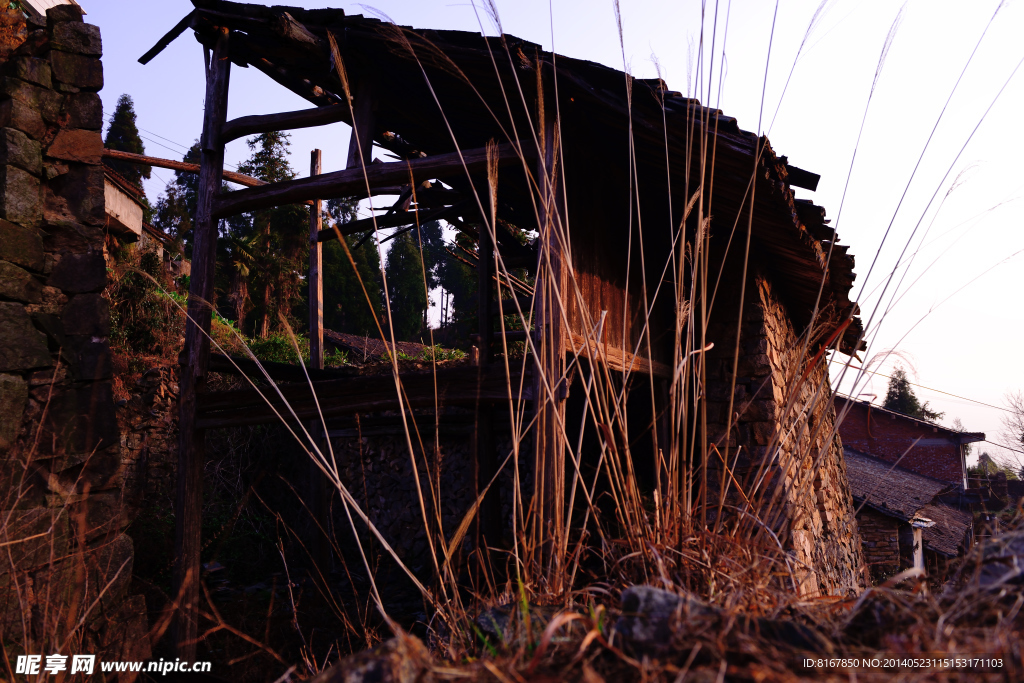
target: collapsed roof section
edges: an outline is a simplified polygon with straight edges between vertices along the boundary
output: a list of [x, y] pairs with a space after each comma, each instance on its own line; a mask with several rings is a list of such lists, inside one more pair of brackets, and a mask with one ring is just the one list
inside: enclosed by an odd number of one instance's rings
[[[627, 236], [636, 220], [627, 184], [635, 181], [644, 225], [643, 250], [663, 257], [672, 250], [672, 231], [683, 219], [685, 208], [704, 180], [703, 214], [713, 216], [712, 233], [727, 240], [734, 231], [744, 234], [753, 200], [753, 245], [782, 289], [795, 324], [806, 327], [818, 311], [819, 341], [843, 328], [840, 349], [854, 351], [863, 330], [849, 294], [855, 277], [853, 256], [839, 243], [822, 207], [794, 197], [792, 186], [815, 187], [818, 177], [789, 165], [787, 158], [777, 156], [766, 139], [740, 129], [736, 120], [667, 88], [664, 81], [635, 79], [616, 69], [543, 51], [539, 45], [511, 36], [487, 38], [471, 32], [414, 29], [338, 10], [254, 5], [215, 0], [192, 0], [196, 8], [140, 61], [145, 62], [189, 27], [206, 47], [213, 48], [221, 26], [236, 32], [229, 53], [234, 64], [253, 67], [319, 107], [335, 111], [334, 120], [352, 122], [330, 44], [334, 39], [357, 100], [360, 84], [375, 83], [373, 142], [400, 160], [484, 147], [489, 141], [538, 147], [536, 131], [543, 106], [557, 106], [567, 150], [574, 136], [579, 154], [564, 161], [567, 191], [579, 205], [602, 203], [603, 221]], [[588, 216], [573, 219], [574, 267], [623, 279], [619, 238], [601, 235]], [[536, 208], [527, 174], [504, 171], [498, 217], [529, 231]], [[467, 200], [482, 183], [465, 178], [450, 181], [457, 195], [437, 202], [443, 207]], [[618, 187], [621, 200], [601, 188]], [[631, 178], [630, 158], [635, 159], [635, 178]], [[244, 126], [235, 129], [234, 137], [244, 134]]]

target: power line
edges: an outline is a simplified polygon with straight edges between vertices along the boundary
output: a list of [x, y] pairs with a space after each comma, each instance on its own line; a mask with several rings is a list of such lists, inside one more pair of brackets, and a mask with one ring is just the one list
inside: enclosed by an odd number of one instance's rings
[[[990, 404], [944, 391], [921, 385], [908, 381], [907, 383], [913, 386], [960, 399], [988, 407], [1000, 410], [1005, 412], [1014, 413], [1015, 411], [1003, 407]], [[891, 376], [862, 368], [851, 366], [855, 369], [871, 374], [891, 379]]]

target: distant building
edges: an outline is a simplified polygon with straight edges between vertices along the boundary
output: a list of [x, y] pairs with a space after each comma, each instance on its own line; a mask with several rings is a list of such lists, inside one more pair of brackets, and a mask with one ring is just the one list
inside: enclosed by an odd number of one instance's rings
[[837, 415], [842, 416], [839, 431], [843, 445], [890, 463], [898, 463], [901, 468], [944, 482], [967, 488], [966, 445], [986, 439], [984, 433], [961, 432], [885, 409], [867, 402], [837, 395], [836, 402]]
[[45, 17], [48, 9], [61, 5], [73, 5], [81, 7], [80, 3], [73, 0], [21, 0], [21, 5], [29, 14], [33, 14], [39, 17]]
[[891, 575], [903, 569], [914, 567], [926, 568], [932, 576], [942, 577], [949, 560], [962, 554], [972, 542], [973, 515], [943, 501], [957, 498], [959, 485], [927, 477], [844, 445], [847, 474], [857, 511], [857, 520], [866, 562], [876, 580]]

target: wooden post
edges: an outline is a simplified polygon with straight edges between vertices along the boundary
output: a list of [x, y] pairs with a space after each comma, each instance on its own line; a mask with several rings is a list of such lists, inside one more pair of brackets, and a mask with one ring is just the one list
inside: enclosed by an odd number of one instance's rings
[[534, 401], [538, 416], [536, 426], [535, 493], [540, 511], [536, 531], [544, 553], [544, 563], [554, 570], [554, 576], [559, 576], [557, 556], [563, 538], [565, 471], [565, 442], [563, 430], [566, 389], [559, 385], [565, 370], [565, 355], [567, 332], [562, 321], [561, 299], [567, 291], [567, 265], [558, 233], [563, 228], [559, 220], [560, 194], [558, 187], [558, 123], [553, 106], [545, 110], [541, 80], [538, 75], [538, 119], [541, 123], [540, 139], [543, 145], [538, 160], [538, 178], [541, 184], [539, 237], [541, 254], [536, 287], [537, 331], [540, 362], [535, 372]]
[[[310, 360], [311, 368], [324, 369], [323, 332], [323, 284], [322, 261], [322, 246], [318, 239], [322, 224], [322, 200], [316, 199], [310, 209], [309, 219], [310, 231], [310, 261], [308, 277], [309, 283], [309, 316]], [[315, 149], [311, 153], [310, 177], [321, 174], [322, 150]]]
[[[494, 268], [494, 245], [486, 225], [479, 228], [478, 288], [479, 346], [478, 374], [482, 378], [493, 357], [492, 344], [494, 340], [493, 324], [494, 302], [493, 272]], [[487, 486], [497, 469], [493, 428], [494, 407], [492, 403], [478, 400], [476, 420], [476, 461], [478, 494]], [[502, 539], [500, 492], [494, 487], [483, 500], [479, 512], [477, 529], [484, 543], [491, 547], [500, 547]]]
[[[319, 233], [322, 228], [322, 200], [314, 199], [309, 214], [310, 243], [308, 283], [309, 287], [309, 315], [310, 367], [322, 370], [324, 366], [324, 353], [322, 245], [319, 241]], [[310, 507], [315, 523], [312, 530], [311, 547], [312, 558], [322, 573], [329, 570], [329, 544], [324, 535], [329, 528], [329, 497], [328, 480], [312, 458], [309, 463]], [[320, 419], [314, 419], [309, 426], [309, 432], [312, 438], [317, 441], [322, 452], [326, 453], [326, 439]], [[311, 150], [310, 178], [322, 173], [322, 154], [320, 149]]]
[[205, 433], [194, 428], [196, 413], [196, 395], [203, 390], [209, 359], [209, 335], [210, 330], [217, 240], [217, 222], [212, 213], [214, 196], [219, 192], [223, 170], [224, 148], [219, 134], [226, 118], [230, 71], [228, 28], [221, 28], [206, 75], [206, 93], [196, 220], [194, 230], [192, 265], [185, 336], [184, 361], [180, 376], [179, 460], [177, 474], [175, 560], [173, 579], [174, 594], [178, 602], [174, 634], [177, 656], [188, 663], [195, 660], [198, 631], [202, 497]]
[[[372, 91], [367, 79], [363, 77], [356, 88], [353, 112], [355, 118], [349, 146], [346, 169], [358, 168], [362, 165], [369, 166], [372, 160], [372, 145], [374, 130], [374, 111], [375, 105]], [[362, 158], [360, 158], [360, 149], [362, 153]]]

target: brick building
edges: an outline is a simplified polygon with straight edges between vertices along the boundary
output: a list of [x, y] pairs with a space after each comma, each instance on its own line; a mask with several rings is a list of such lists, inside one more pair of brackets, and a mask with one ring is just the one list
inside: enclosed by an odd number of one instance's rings
[[901, 468], [941, 481], [967, 488], [966, 445], [986, 439], [984, 433], [961, 432], [885, 409], [866, 401], [836, 396], [836, 410], [841, 419], [839, 433], [844, 445], [890, 463], [898, 463]]
[[972, 514], [944, 502], [957, 493], [959, 486], [922, 475], [844, 446], [844, 452], [850, 489], [857, 507], [857, 522], [863, 546], [865, 561], [874, 578], [880, 579], [912, 566], [925, 567], [933, 576], [942, 576], [949, 560], [962, 554], [972, 541]]

